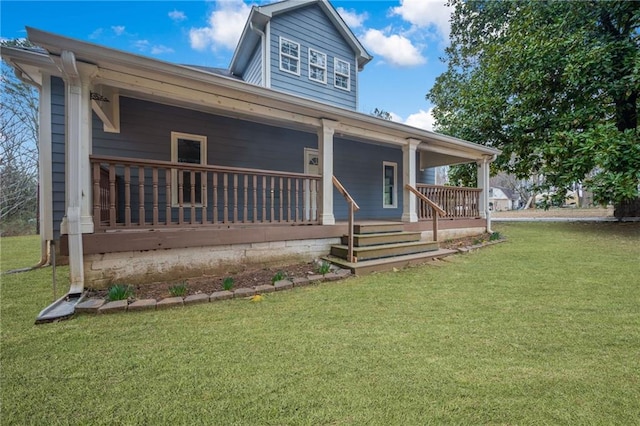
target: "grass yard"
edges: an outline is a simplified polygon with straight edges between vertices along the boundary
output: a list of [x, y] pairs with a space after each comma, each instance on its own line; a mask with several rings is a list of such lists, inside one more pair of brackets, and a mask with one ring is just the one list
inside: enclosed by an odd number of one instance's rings
[[[640, 224], [517, 223], [494, 225], [509, 241], [471, 254], [454, 256], [436, 264], [267, 295], [262, 303], [234, 300], [165, 311], [99, 316], [81, 316], [66, 322], [34, 326], [34, 318], [51, 299], [51, 268], [1, 277], [1, 424], [73, 424], [360, 425], [487, 424], [637, 424], [640, 417]], [[28, 266], [38, 260], [38, 239], [2, 239], [2, 268]], [[64, 282], [67, 268], [59, 268], [58, 282]]]

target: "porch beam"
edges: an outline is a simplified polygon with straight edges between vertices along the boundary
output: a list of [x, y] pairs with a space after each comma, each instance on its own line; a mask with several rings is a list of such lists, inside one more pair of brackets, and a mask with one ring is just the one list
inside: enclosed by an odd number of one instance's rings
[[407, 187], [408, 184], [414, 189], [416, 185], [416, 176], [417, 172], [416, 161], [416, 151], [418, 146], [421, 142], [420, 140], [409, 138], [402, 148], [403, 154], [403, 207], [402, 222], [418, 222], [417, 207], [417, 198]]
[[180, 102], [204, 107], [208, 111], [214, 108], [219, 114], [235, 118], [243, 118], [247, 119], [256, 117], [280, 122], [295, 123], [301, 127], [317, 129], [322, 127], [321, 120], [307, 115], [257, 103], [260, 97], [249, 95], [244, 95], [245, 99], [236, 98], [218, 93], [209, 92], [213, 86], [196, 83], [190, 87], [139, 77], [101, 68], [96, 78], [97, 82], [124, 90], [128, 90], [149, 96], [149, 100], [160, 98], [166, 98], [166, 103], [180, 106]]
[[337, 122], [330, 120], [322, 119], [322, 126], [318, 132], [318, 153], [319, 165], [322, 177], [321, 182], [321, 197], [319, 218], [322, 225], [331, 225], [335, 224], [335, 220], [333, 204], [333, 160], [334, 152], [333, 148], [335, 128]]

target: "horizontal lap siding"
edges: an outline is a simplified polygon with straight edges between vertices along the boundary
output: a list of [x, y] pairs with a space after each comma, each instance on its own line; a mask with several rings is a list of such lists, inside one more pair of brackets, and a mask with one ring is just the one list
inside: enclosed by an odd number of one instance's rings
[[[403, 204], [402, 177], [402, 150], [397, 148], [366, 144], [344, 139], [336, 138], [334, 142], [334, 174], [340, 181], [355, 200], [361, 209], [355, 215], [356, 220], [361, 219], [378, 219], [401, 220]], [[383, 165], [384, 161], [397, 163], [397, 208], [383, 208]], [[337, 220], [345, 220], [347, 216], [347, 205], [342, 195], [334, 190], [334, 214]]]
[[[356, 100], [357, 98], [355, 53], [338, 32], [319, 6], [315, 5], [294, 10], [292, 12], [274, 17], [271, 21], [271, 85], [273, 89], [287, 92], [326, 103], [352, 110], [357, 108]], [[279, 52], [280, 36], [300, 44], [300, 72], [299, 76], [280, 70], [280, 57]], [[318, 83], [309, 79], [308, 48], [312, 48], [327, 55], [327, 84]], [[347, 91], [334, 87], [333, 81], [334, 61], [335, 57], [350, 63], [351, 81], [351, 90]]]
[[51, 93], [52, 147], [52, 179], [53, 225], [54, 239], [59, 239], [60, 235], [60, 225], [65, 213], [65, 88], [63, 80], [56, 77], [51, 77]]
[[248, 83], [257, 85], [262, 86], [263, 84], [262, 70], [262, 66], [261, 43], [259, 43], [256, 48], [250, 60], [246, 70], [243, 76], [243, 80]]
[[108, 155], [166, 161], [171, 161], [171, 131], [207, 136], [207, 163], [213, 165], [297, 172], [304, 172], [304, 147], [317, 148], [317, 136], [311, 133], [307, 133], [233, 119], [155, 103], [122, 97], [120, 106], [121, 116], [121, 130], [119, 134], [103, 132], [100, 120], [94, 114], [94, 141], [93, 152], [97, 155]]

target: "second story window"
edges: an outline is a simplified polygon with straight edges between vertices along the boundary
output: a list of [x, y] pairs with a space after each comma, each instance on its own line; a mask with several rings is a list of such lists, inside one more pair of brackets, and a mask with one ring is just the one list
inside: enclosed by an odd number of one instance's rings
[[309, 79], [322, 83], [326, 83], [326, 65], [327, 59], [326, 54], [310, 48], [309, 51]]
[[335, 87], [349, 91], [350, 89], [350, 65], [348, 62], [335, 58], [334, 65], [334, 85]]
[[280, 69], [284, 71], [292, 73], [300, 76], [300, 47], [299, 43], [294, 42], [290, 40], [280, 37]]

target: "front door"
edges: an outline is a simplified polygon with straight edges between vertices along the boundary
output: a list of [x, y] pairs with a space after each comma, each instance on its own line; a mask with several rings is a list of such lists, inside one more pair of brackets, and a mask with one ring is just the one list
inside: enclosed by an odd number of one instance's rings
[[[308, 181], [305, 184], [305, 220], [317, 219], [317, 187], [311, 188]], [[319, 175], [320, 173], [318, 157], [318, 150], [309, 148], [304, 148], [304, 174], [310, 174]]]

